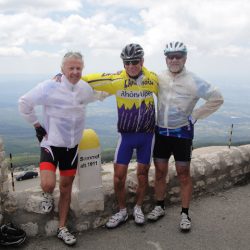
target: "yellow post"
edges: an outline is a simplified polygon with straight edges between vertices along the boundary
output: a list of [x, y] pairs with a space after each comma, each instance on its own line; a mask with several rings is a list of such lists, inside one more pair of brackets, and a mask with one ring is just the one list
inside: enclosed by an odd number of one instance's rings
[[101, 167], [101, 150], [98, 136], [93, 129], [86, 129], [83, 131], [83, 135], [78, 147], [79, 152], [78, 157], [78, 169], [76, 179], [76, 186], [78, 190], [78, 197], [79, 205], [83, 208], [85, 212], [91, 212], [104, 209], [104, 198], [102, 186]]

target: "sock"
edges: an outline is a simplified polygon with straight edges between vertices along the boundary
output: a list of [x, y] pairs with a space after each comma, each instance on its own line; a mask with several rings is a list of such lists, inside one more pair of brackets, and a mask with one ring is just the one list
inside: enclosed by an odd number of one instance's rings
[[120, 209], [120, 211], [124, 217], [127, 213], [127, 208], [122, 208], [124, 209]]
[[164, 200], [157, 200], [156, 205], [157, 206], [161, 206], [161, 208], [165, 210], [165, 207]]
[[181, 213], [184, 213], [188, 215], [188, 212], [189, 208], [183, 208], [182, 206], [182, 210]]
[[47, 198], [52, 199], [53, 199], [53, 197], [52, 193], [44, 192], [43, 191], [42, 195]]

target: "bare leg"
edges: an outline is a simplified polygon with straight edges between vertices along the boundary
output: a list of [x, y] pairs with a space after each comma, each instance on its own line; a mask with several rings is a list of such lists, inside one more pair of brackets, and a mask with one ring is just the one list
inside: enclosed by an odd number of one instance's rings
[[126, 194], [125, 185], [127, 173], [128, 165], [118, 164], [114, 164], [114, 188], [118, 203], [119, 208], [122, 209], [126, 207]]
[[40, 175], [41, 185], [40, 183], [42, 190], [46, 193], [53, 193], [56, 183], [56, 176], [55, 172], [47, 170], [44, 170], [40, 171]]
[[155, 166], [155, 188], [154, 186], [155, 192], [155, 198], [160, 201], [165, 199], [166, 193], [166, 178], [168, 171], [168, 162], [166, 161], [156, 161], [154, 162]]
[[181, 193], [181, 197], [182, 207], [185, 208], [189, 208], [189, 206], [192, 194], [192, 180], [190, 174], [190, 164], [187, 166], [182, 166], [177, 163], [176, 164], [176, 169], [180, 183]]
[[148, 185], [148, 173], [150, 166], [151, 165], [138, 163], [137, 170], [138, 185], [136, 199], [137, 203], [135, 203], [139, 206], [142, 206], [144, 199], [145, 195]]
[[72, 184], [73, 184], [74, 176], [61, 176], [60, 179], [60, 195], [58, 207], [59, 207], [59, 227], [61, 227], [65, 226], [69, 209], [71, 200]]

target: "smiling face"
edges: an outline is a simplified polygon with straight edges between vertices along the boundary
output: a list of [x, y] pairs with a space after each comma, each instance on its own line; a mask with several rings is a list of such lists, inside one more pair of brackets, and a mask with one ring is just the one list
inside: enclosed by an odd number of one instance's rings
[[183, 69], [186, 62], [187, 57], [186, 54], [184, 54], [180, 52], [172, 52], [174, 53], [169, 53], [166, 57], [166, 63], [170, 72], [175, 75], [176, 74], [180, 73]]
[[83, 67], [84, 66], [83, 63], [82, 59], [81, 59], [77, 57], [72, 56], [65, 59], [62, 65], [62, 69], [61, 67], [62, 72], [68, 80], [70, 83], [75, 84], [81, 79]]
[[139, 75], [141, 73], [143, 64], [143, 59], [139, 59], [141, 60], [136, 60], [126, 61], [122, 62], [124, 63], [124, 67], [127, 73], [130, 77], [135, 77]]

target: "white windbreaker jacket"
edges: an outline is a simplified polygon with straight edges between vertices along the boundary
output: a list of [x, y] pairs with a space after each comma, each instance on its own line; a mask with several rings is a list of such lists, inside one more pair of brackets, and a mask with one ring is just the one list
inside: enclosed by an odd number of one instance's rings
[[32, 124], [34, 124], [38, 122], [34, 107], [41, 104], [43, 108], [44, 127], [47, 132], [48, 138], [44, 138], [41, 144], [42, 147], [51, 146], [73, 148], [78, 144], [81, 138], [84, 127], [85, 121], [86, 105], [90, 102], [95, 101], [94, 92], [90, 86], [85, 82], [81, 80], [76, 84], [71, 84], [64, 75], [60, 83], [52, 80], [45, 81], [39, 84], [19, 99], [19, 111], [26, 120]]
[[[188, 120], [191, 115], [192, 120], [202, 119], [208, 116], [217, 110], [223, 103], [223, 98], [219, 90], [209, 84], [194, 74], [188, 71], [184, 68], [181, 73], [174, 76], [167, 70], [158, 75], [159, 79], [158, 101], [157, 124], [159, 127], [172, 129], [177, 128], [188, 125], [189, 121]], [[196, 104], [200, 98], [204, 99], [205, 103], [199, 107], [195, 109]]]

